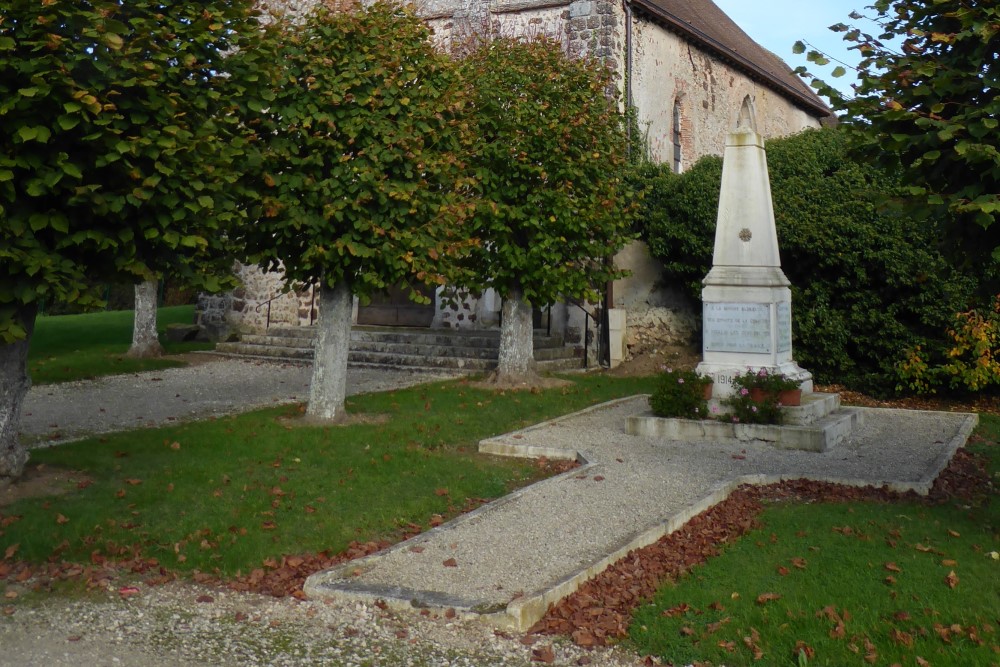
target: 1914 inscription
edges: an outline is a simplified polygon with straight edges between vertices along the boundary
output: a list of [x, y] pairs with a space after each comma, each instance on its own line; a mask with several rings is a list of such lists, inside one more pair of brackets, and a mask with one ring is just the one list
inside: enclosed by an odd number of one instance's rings
[[714, 303], [704, 302], [703, 308], [704, 350], [718, 352], [770, 353], [772, 341], [770, 305], [765, 303]]

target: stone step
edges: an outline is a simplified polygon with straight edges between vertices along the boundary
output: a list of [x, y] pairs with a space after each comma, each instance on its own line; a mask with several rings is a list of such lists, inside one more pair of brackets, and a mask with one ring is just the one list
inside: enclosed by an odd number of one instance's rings
[[[424, 345], [439, 345], [453, 347], [479, 347], [499, 349], [499, 331], [491, 330], [479, 330], [407, 328], [385, 328], [354, 326], [351, 333], [351, 341], [375, 341]], [[315, 335], [315, 327], [272, 327], [263, 334], [245, 334], [240, 337], [242, 341], [266, 344], [294, 346], [299, 345], [311, 345]], [[537, 329], [534, 333], [534, 348], [563, 347], [562, 336], [550, 336]]]
[[[356, 366], [395, 367], [434, 370], [450, 369], [466, 372], [482, 372], [496, 368], [499, 345], [499, 331], [441, 330], [365, 327], [353, 327], [351, 340], [349, 363]], [[263, 334], [246, 334], [237, 342], [219, 343], [215, 350], [220, 353], [271, 359], [279, 359], [308, 362], [312, 360], [315, 328], [299, 327], [273, 327]], [[563, 346], [561, 337], [547, 336], [536, 330], [534, 356], [542, 371], [576, 370], [582, 367], [582, 360], [574, 349]]]

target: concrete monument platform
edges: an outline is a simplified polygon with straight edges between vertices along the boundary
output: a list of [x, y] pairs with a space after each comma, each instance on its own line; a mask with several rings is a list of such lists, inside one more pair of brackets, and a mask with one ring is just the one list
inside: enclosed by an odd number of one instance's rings
[[781, 448], [761, 440], [714, 439], [668, 440], [655, 435], [628, 435], [625, 421], [648, 412], [648, 399], [640, 396], [616, 401], [480, 442], [481, 451], [490, 454], [579, 460], [581, 467], [516, 492], [382, 552], [315, 575], [308, 579], [304, 591], [312, 598], [380, 600], [397, 609], [454, 609], [459, 616], [475, 617], [502, 628], [525, 630], [541, 618], [547, 608], [632, 550], [650, 544], [723, 499], [742, 484], [765, 484], [790, 479], [803, 479], [926, 493], [956, 450], [963, 445], [978, 421], [974, 414], [856, 408], [859, 424], [834, 446], [820, 452]]
[[[840, 394], [814, 392], [803, 395], [802, 406], [780, 408], [784, 421], [783, 425], [737, 423], [721, 420], [700, 420], [656, 417], [651, 411], [626, 418], [626, 431], [629, 435], [648, 436], [677, 441], [691, 441], [710, 440], [718, 442], [762, 441], [781, 448], [823, 452], [843, 442], [864, 419], [864, 412], [857, 408], [840, 408]], [[718, 404], [718, 399], [713, 399], [709, 404]]]

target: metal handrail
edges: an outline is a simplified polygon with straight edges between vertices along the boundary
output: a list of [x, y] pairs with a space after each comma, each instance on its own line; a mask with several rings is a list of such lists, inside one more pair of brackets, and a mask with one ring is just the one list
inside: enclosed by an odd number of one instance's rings
[[568, 304], [576, 306], [584, 312], [585, 316], [584, 345], [584, 370], [589, 369], [589, 323], [592, 318], [595, 323], [595, 328], [599, 323], [596, 314], [589, 311], [582, 301], [574, 299], [567, 299]]
[[267, 300], [259, 303], [255, 308], [255, 312], [259, 313], [261, 308], [266, 305], [267, 306], [266, 319], [266, 324], [265, 329], [268, 329], [270, 325], [271, 307], [271, 302], [284, 295], [284, 292], [279, 292]]

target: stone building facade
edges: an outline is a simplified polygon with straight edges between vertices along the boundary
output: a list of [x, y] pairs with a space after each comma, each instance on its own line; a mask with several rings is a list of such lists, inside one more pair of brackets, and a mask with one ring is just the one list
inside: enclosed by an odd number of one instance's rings
[[[571, 54], [597, 56], [615, 71], [623, 101], [634, 110], [652, 159], [681, 172], [704, 155], [721, 154], [727, 132], [733, 127], [744, 99], [749, 96], [757, 109], [760, 132], [768, 139], [819, 126], [829, 115], [829, 109], [781, 59], [756, 44], [709, 0], [427, 0], [416, 5], [442, 45], [453, 44], [483, 30], [503, 35], [528, 36], [543, 34], [561, 41]], [[644, 347], [689, 340], [697, 325], [695, 310], [676, 291], [660, 283], [660, 269], [639, 241], [624, 249], [617, 264], [632, 271], [632, 276], [615, 282], [610, 289], [612, 361]], [[243, 330], [264, 328], [268, 302], [271, 323], [309, 325], [314, 308], [310, 289], [281, 296], [281, 275], [262, 275], [246, 268], [240, 270], [245, 285], [221, 309], [205, 316]], [[496, 327], [501, 301], [493, 295], [444, 299], [439, 289], [431, 326], [473, 328]], [[572, 343], [580, 341], [585, 315], [580, 307], [559, 305], [541, 313], [543, 323]], [[316, 0], [270, 0], [279, 11], [303, 11]]]

